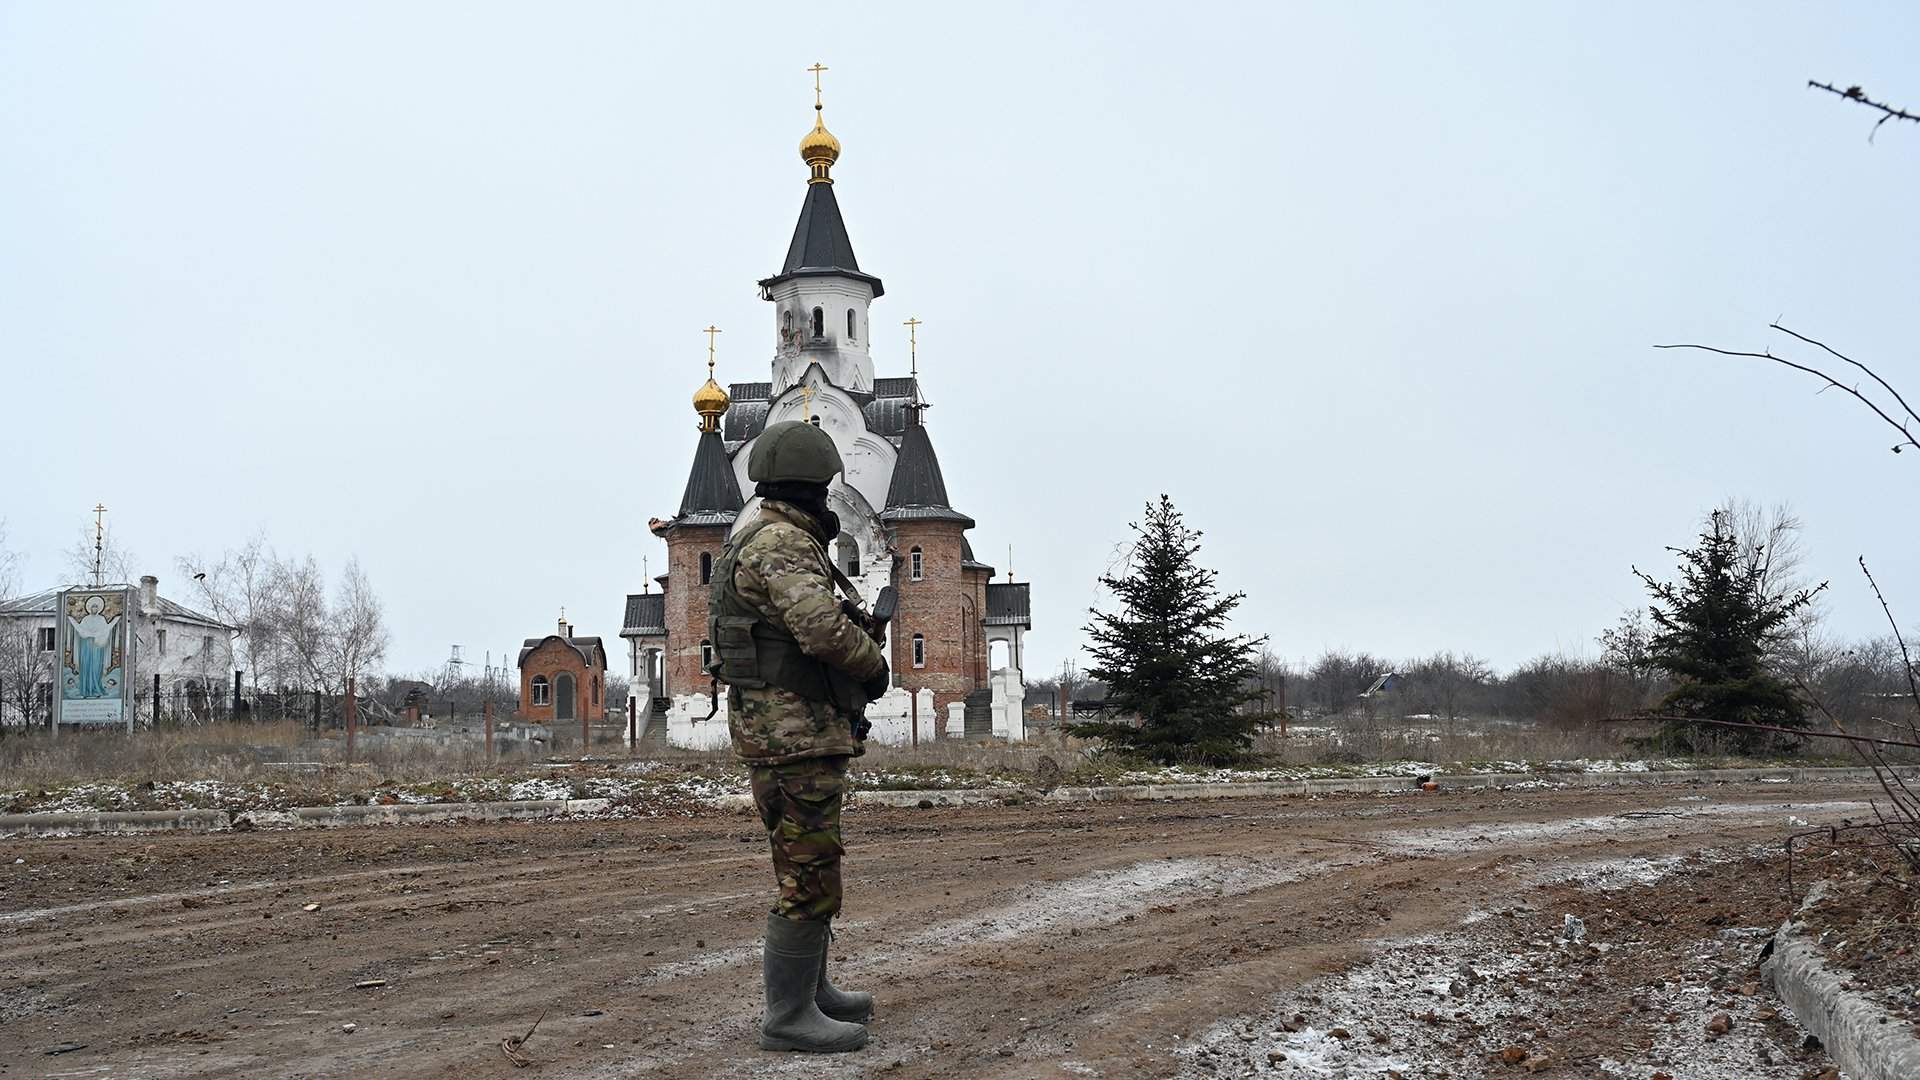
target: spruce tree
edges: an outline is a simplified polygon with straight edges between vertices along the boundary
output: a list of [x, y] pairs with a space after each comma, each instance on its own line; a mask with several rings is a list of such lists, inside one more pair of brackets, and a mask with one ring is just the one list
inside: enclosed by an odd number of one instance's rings
[[1069, 734], [1103, 739], [1110, 748], [1137, 753], [1166, 764], [1184, 760], [1219, 764], [1245, 755], [1261, 716], [1239, 712], [1239, 707], [1262, 696], [1255, 682], [1257, 652], [1266, 639], [1227, 633], [1229, 616], [1245, 597], [1240, 593], [1220, 595], [1215, 572], [1196, 563], [1202, 533], [1187, 528], [1168, 496], [1147, 504], [1144, 520], [1129, 526], [1139, 535], [1122, 572], [1099, 579], [1120, 603], [1113, 614], [1090, 608], [1088, 676], [1107, 684], [1106, 701], [1123, 715], [1138, 719], [1138, 726], [1123, 720], [1068, 725]]
[[[1771, 669], [1767, 657], [1788, 629], [1790, 618], [1809, 605], [1824, 586], [1788, 592], [1771, 591], [1765, 586], [1769, 569], [1764, 552], [1745, 551], [1735, 528], [1724, 513], [1715, 511], [1695, 547], [1668, 549], [1679, 556], [1679, 580], [1664, 583], [1634, 568], [1651, 593], [1654, 631], [1647, 648], [1650, 659], [1677, 682], [1661, 704], [1670, 717], [1661, 730], [1662, 743], [1675, 750], [1697, 750], [1717, 742], [1747, 754], [1784, 740], [1776, 733], [1721, 725], [1765, 725], [1794, 728], [1806, 727], [1807, 711], [1795, 689]], [[1689, 719], [1719, 721], [1715, 726], [1690, 723]]]

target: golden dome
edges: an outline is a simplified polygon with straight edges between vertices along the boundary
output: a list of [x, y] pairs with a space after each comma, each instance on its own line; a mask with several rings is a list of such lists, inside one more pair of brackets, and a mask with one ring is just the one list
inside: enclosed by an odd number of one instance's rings
[[816, 127], [801, 140], [800, 153], [803, 160], [812, 169], [812, 181], [832, 182], [827, 172], [840, 155], [841, 147], [840, 141], [826, 129], [817, 107]]
[[693, 395], [693, 405], [696, 412], [703, 417], [719, 417], [727, 411], [730, 405], [730, 396], [711, 376]]

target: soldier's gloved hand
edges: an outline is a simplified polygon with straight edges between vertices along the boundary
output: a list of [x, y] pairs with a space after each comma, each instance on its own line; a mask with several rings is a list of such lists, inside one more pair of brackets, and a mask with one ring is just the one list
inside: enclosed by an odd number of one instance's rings
[[861, 692], [869, 701], [876, 700], [885, 694], [891, 687], [890, 669], [883, 658], [879, 672], [865, 681], [861, 685]]

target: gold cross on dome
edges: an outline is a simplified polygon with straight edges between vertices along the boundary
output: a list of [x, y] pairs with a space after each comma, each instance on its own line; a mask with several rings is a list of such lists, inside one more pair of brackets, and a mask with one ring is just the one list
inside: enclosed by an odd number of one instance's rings
[[709, 358], [708, 362], [710, 379], [713, 373], [715, 365], [715, 350], [716, 334], [724, 332], [711, 324], [701, 332], [708, 334], [709, 340]]
[[820, 73], [830, 69], [817, 62], [807, 69], [814, 76], [816, 95], [816, 110], [822, 109]]
[[811, 418], [810, 404], [815, 392], [811, 384], [804, 384], [801, 391], [803, 400], [803, 420], [810, 422]]
[[902, 323], [910, 329], [910, 373], [917, 378], [917, 327], [924, 322], [916, 317], [912, 317]]

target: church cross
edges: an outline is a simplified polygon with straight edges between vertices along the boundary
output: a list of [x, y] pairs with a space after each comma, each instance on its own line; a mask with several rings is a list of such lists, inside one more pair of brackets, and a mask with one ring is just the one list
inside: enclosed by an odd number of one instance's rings
[[709, 358], [708, 362], [710, 379], [712, 376], [715, 365], [715, 349], [716, 335], [724, 331], [710, 324], [703, 332], [709, 336]]
[[93, 586], [98, 587], [104, 584], [103, 561], [104, 533], [103, 515], [108, 509], [101, 503], [97, 503], [94, 509], [96, 517], [96, 533], [95, 554], [93, 570]]
[[814, 390], [811, 384], [804, 384], [801, 391], [803, 399], [803, 420], [810, 422], [811, 418], [810, 404], [811, 400], [814, 395]]
[[814, 76], [816, 95], [816, 111], [822, 108], [820, 73], [830, 69], [817, 62], [807, 69]]
[[910, 373], [917, 378], [917, 327], [924, 322], [916, 317], [912, 317], [902, 323], [910, 329]]

